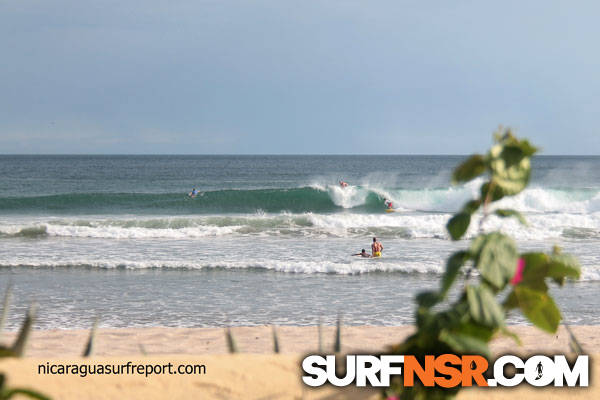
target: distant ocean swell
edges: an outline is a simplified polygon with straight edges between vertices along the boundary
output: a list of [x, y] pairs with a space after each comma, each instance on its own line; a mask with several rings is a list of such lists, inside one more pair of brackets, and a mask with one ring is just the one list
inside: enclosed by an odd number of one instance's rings
[[[76, 193], [41, 196], [11, 197], [0, 198], [0, 209], [6, 214], [46, 213], [62, 215], [108, 214], [150, 214], [154, 215], [225, 214], [266, 212], [273, 213], [285, 212], [296, 213], [333, 213], [348, 210], [359, 213], [379, 213], [384, 210], [383, 199], [392, 199], [396, 208], [402, 211], [455, 212], [464, 201], [476, 195], [479, 181], [462, 187], [458, 187], [412, 190], [397, 188], [392, 189], [354, 186], [343, 189], [335, 185], [315, 185], [296, 188], [241, 190], [220, 190], [203, 192], [195, 198], [189, 198], [186, 193]], [[514, 198], [504, 201], [502, 206], [512, 206], [522, 211], [547, 213], [562, 212], [581, 214], [600, 212], [600, 189], [576, 189], [564, 190], [533, 187]]]

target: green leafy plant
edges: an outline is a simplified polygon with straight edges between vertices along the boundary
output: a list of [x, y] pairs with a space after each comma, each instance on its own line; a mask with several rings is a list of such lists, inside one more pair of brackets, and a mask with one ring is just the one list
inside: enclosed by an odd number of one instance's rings
[[[538, 150], [527, 141], [516, 138], [511, 131], [501, 129], [494, 134], [495, 142], [486, 155], [472, 155], [455, 169], [452, 178], [454, 184], [463, 184], [480, 177], [484, 179], [477, 198], [467, 202], [447, 223], [447, 230], [452, 240], [460, 240], [465, 236], [476, 214], [480, 215], [478, 233], [467, 248], [456, 252], [448, 258], [439, 289], [419, 293], [416, 298], [416, 332], [401, 343], [392, 348], [392, 353], [414, 355], [421, 361], [428, 355], [451, 353], [460, 355], [477, 354], [490, 357], [488, 344], [494, 336], [500, 333], [510, 336], [518, 342], [518, 337], [506, 328], [506, 317], [509, 311], [518, 310], [534, 325], [547, 332], [556, 332], [562, 316], [549, 291], [549, 284], [553, 282], [562, 286], [566, 279], [577, 279], [580, 275], [580, 265], [574, 257], [564, 254], [556, 246], [550, 253], [534, 252], [520, 253], [514, 240], [500, 231], [486, 232], [485, 224], [491, 214], [501, 218], [513, 218], [525, 225], [526, 219], [516, 210], [496, 208], [496, 202], [508, 196], [517, 195], [528, 185], [531, 173], [531, 158]], [[417, 382], [411, 387], [404, 387], [397, 380], [385, 394], [390, 397], [401, 395], [401, 399], [429, 399], [453, 397], [460, 388], [446, 389], [438, 387], [426, 387]], [[457, 299], [451, 302], [447, 298], [449, 292], [460, 277], [463, 283]]]

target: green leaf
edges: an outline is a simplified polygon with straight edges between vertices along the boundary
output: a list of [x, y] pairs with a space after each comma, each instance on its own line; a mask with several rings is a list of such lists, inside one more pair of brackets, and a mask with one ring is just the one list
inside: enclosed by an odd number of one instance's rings
[[425, 330], [429, 327], [433, 325], [435, 321], [435, 317], [434, 313], [432, 313], [430, 308], [421, 306], [417, 308], [415, 319], [417, 327], [419, 328], [419, 331]]
[[550, 277], [558, 283], [563, 285], [565, 278], [579, 279], [581, 269], [579, 263], [575, 257], [565, 254], [557, 254], [549, 256], [543, 253], [526, 253], [521, 256], [525, 261], [526, 267], [523, 274], [523, 281], [519, 284], [528, 286], [534, 290], [543, 291], [547, 291], [547, 286], [544, 281], [545, 277]]
[[525, 267], [523, 273], [523, 280], [518, 284], [527, 286], [531, 289], [543, 292], [547, 292], [548, 288], [545, 282], [548, 272], [548, 262], [549, 258], [547, 254], [537, 252], [525, 253], [521, 255], [525, 262]]
[[531, 170], [530, 158], [524, 156], [523, 152], [516, 146], [507, 146], [502, 148], [500, 154], [496, 157], [492, 155], [490, 163], [490, 167], [492, 174], [492, 179], [504, 195], [515, 195], [522, 191], [528, 184]]
[[494, 214], [498, 216], [503, 218], [510, 217], [514, 217], [522, 224], [526, 226], [528, 225], [528, 224], [526, 220], [522, 214], [515, 210], [509, 209], [498, 209], [494, 211]]
[[475, 264], [486, 281], [498, 289], [502, 289], [510, 279], [514, 276], [518, 255], [515, 244], [511, 238], [498, 232], [494, 232], [483, 236], [482, 241], [475, 241], [478, 247], [478, 254], [476, 254]]
[[475, 213], [479, 208], [481, 204], [481, 200], [472, 200], [468, 202], [463, 206], [462, 212], [466, 213], [471, 214]]
[[538, 276], [542, 273], [539, 271], [543, 271], [544, 277], [547, 270], [547, 266], [549, 259], [548, 255], [544, 253], [538, 252], [528, 252], [520, 255], [520, 257], [524, 259], [526, 266], [524, 272], [524, 279], [529, 275], [527, 274], [532, 274], [532, 276]]
[[491, 339], [496, 329], [485, 326], [470, 321], [463, 323], [451, 331], [464, 335], [471, 336], [481, 340], [487, 342]]
[[469, 253], [465, 251], [460, 251], [455, 253], [448, 259], [445, 272], [442, 278], [442, 282], [441, 286], [440, 295], [444, 297], [454, 282], [461, 268], [469, 258]]
[[506, 166], [510, 166], [517, 165], [525, 156], [521, 149], [518, 145], [510, 144], [505, 144], [502, 149], [500, 156], [505, 162]]
[[472, 336], [449, 331], [444, 329], [440, 333], [439, 339], [451, 347], [454, 352], [461, 354], [478, 354], [489, 358], [490, 354], [489, 349], [486, 342], [477, 338]]
[[434, 313], [432, 326], [438, 331], [442, 329], [448, 329], [453, 330], [458, 329], [458, 327], [470, 320], [469, 311], [469, 307], [467, 303], [466, 298], [462, 298], [461, 300], [453, 304], [453, 306], [435, 314]]
[[539, 149], [532, 145], [531, 145], [529, 141], [525, 139], [520, 140], [513, 135], [512, 130], [509, 128], [504, 130], [504, 132], [499, 131], [494, 134], [497, 143], [504, 145], [506, 147], [510, 146], [519, 148], [523, 155], [529, 157], [536, 153]]
[[548, 267], [548, 276], [552, 278], [568, 278], [579, 279], [581, 272], [581, 268], [579, 263], [577, 259], [571, 255], [565, 254], [556, 255], [550, 256], [550, 259]]
[[539, 149], [536, 147], [530, 144], [530, 142], [526, 139], [524, 139], [519, 141], [519, 145], [521, 149], [521, 150], [526, 157], [530, 157], [536, 153]]
[[535, 325], [541, 329], [551, 333], [555, 333], [562, 317], [559, 310], [551, 297], [545, 292], [536, 291], [525, 286], [518, 285], [514, 290], [515, 295], [520, 308], [524, 315]]
[[467, 285], [466, 290], [470, 314], [475, 321], [483, 325], [494, 328], [504, 325], [504, 313], [501, 307], [498, 303], [493, 293], [485, 286], [481, 285], [479, 286]]
[[518, 300], [517, 298], [514, 289], [509, 293], [509, 294], [503, 303], [503, 307], [507, 310], [509, 310], [520, 307], [519, 306]]
[[480, 252], [483, 246], [487, 239], [487, 235], [478, 235], [472, 240], [471, 245], [469, 249], [469, 254], [471, 258], [476, 258]]
[[477, 154], [471, 156], [457, 167], [454, 171], [452, 177], [452, 181], [454, 184], [458, 183], [467, 182], [473, 179], [482, 174], [486, 171], [486, 165], [485, 161], [484, 156]]
[[440, 296], [438, 292], [436, 291], [424, 291], [419, 293], [416, 297], [417, 304], [422, 307], [430, 308], [431, 307], [440, 301]]
[[459, 240], [465, 233], [470, 225], [471, 215], [467, 213], [462, 212], [455, 215], [451, 218], [447, 224], [447, 229], [450, 235], [453, 240]]
[[492, 186], [490, 182], [485, 182], [481, 187], [480, 191], [482, 199], [488, 199], [488, 193], [489, 191], [489, 201], [493, 202], [499, 200], [505, 196], [505, 194], [503, 190], [495, 184]]

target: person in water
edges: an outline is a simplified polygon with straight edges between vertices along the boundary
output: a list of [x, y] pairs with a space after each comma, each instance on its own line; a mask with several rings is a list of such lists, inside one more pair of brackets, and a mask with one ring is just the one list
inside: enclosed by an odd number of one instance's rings
[[373, 242], [371, 246], [372, 252], [372, 257], [381, 257], [383, 249], [383, 246], [379, 241], [378, 242], [376, 237], [373, 237]]
[[348, 183], [344, 182], [346, 181], [340, 180], [339, 183], [342, 188], [344, 188], [348, 186]]
[[372, 256], [368, 254], [365, 249], [362, 249], [361, 253], [352, 254], [352, 256], [359, 256], [367, 258], [371, 257]]
[[197, 192], [196, 188], [193, 188], [191, 192], [188, 195], [188, 196], [193, 198], [194, 197], [198, 194], [198, 190]]
[[391, 200], [385, 199], [384, 198], [384, 203], [388, 210], [389, 209], [393, 209], [393, 205]]

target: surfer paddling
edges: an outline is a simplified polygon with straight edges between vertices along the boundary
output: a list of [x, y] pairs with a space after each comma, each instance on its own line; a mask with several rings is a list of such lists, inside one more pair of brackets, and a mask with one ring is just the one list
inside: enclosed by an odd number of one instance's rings
[[359, 256], [367, 258], [369, 258], [372, 256], [368, 254], [365, 249], [362, 249], [361, 253], [352, 254], [352, 256]]
[[198, 192], [196, 188], [193, 188], [191, 192], [187, 195], [192, 198], [193, 198], [197, 196], [199, 192]]
[[381, 257], [383, 249], [383, 246], [379, 241], [378, 242], [376, 237], [373, 237], [373, 242], [371, 246], [372, 252], [372, 257]]

